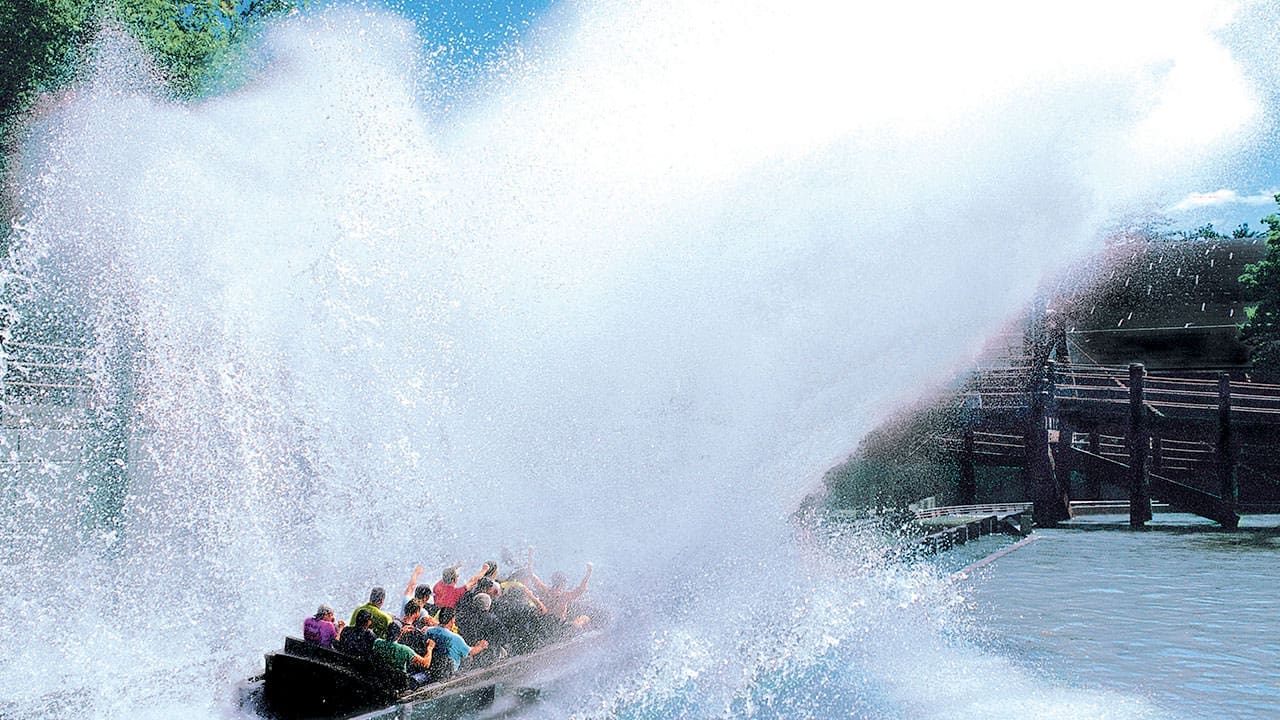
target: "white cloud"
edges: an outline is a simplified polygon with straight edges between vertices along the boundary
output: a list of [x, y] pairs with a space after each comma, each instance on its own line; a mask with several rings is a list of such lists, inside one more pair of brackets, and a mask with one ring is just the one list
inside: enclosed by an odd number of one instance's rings
[[1202, 193], [1192, 193], [1167, 209], [1171, 212], [1184, 212], [1206, 207], [1214, 207], [1228, 205], [1264, 206], [1273, 203], [1276, 190], [1260, 191], [1253, 195], [1241, 196], [1236, 191], [1224, 188], [1215, 191]]

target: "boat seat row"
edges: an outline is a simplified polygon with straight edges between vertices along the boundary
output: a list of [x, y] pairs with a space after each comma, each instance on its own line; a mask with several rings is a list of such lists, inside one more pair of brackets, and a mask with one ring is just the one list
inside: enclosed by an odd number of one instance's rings
[[340, 668], [363, 677], [375, 679], [379, 685], [394, 691], [403, 689], [408, 686], [408, 677], [405, 673], [392, 670], [371, 661], [317, 645], [296, 637], [286, 636], [284, 646], [284, 654], [316, 661]]

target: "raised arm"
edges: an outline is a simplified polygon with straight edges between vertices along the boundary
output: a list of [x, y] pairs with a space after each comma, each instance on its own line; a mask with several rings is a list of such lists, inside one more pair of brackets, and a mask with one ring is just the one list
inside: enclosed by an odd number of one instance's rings
[[417, 565], [412, 573], [407, 586], [403, 593], [404, 596], [409, 597], [413, 597], [418, 581], [419, 576], [423, 572], [424, 567], [420, 565]]
[[465, 585], [466, 590], [470, 590], [475, 586], [479, 579], [481, 579], [489, 569], [489, 564], [487, 561], [482, 564], [481, 568]]
[[531, 571], [529, 574], [529, 578], [536, 588], [539, 593], [546, 595], [550, 592], [548, 587], [538, 578], [536, 574]]
[[539, 597], [528, 587], [521, 583], [519, 586], [525, 597], [537, 610], [539, 615], [545, 615], [548, 611], [545, 605]]
[[586, 591], [593, 569], [593, 564], [589, 562], [587, 565], [587, 571], [582, 580], [579, 586], [567, 594], [568, 599], [572, 600], [580, 596]]
[[534, 547], [530, 545], [528, 552], [528, 564], [527, 568], [530, 581], [536, 586], [538, 592], [544, 595], [548, 593], [548, 589], [542, 581], [538, 578], [534, 569]]

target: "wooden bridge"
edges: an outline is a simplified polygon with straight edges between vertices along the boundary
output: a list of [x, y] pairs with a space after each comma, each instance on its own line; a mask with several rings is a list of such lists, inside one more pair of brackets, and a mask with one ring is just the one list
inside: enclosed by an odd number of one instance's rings
[[1207, 377], [1192, 377], [1187, 372], [1166, 376], [1151, 374], [1138, 362], [1125, 367], [1045, 362], [1041, 369], [1008, 367], [977, 372], [955, 397], [968, 416], [968, 429], [959, 436], [936, 436], [937, 446], [960, 463], [959, 503], [972, 503], [976, 493], [975, 468], [981, 466], [1021, 467], [1026, 473], [1037, 525], [1050, 525], [1069, 518], [1073, 472], [1084, 477], [1078, 492], [1093, 499], [1101, 496], [1104, 484], [1128, 491], [1130, 526], [1141, 527], [1149, 518], [1153, 498], [1235, 529], [1241, 512], [1276, 512], [1271, 503], [1240, 504], [1240, 479], [1254, 485], [1276, 485], [1280, 475], [1280, 453], [1273, 444], [1280, 435], [1280, 386], [1233, 379], [1230, 373], [1220, 372]]
[[932, 495], [953, 503], [1034, 501], [1036, 523], [1051, 524], [1071, 516], [1069, 500], [1104, 500], [1132, 505], [1131, 522], [1140, 527], [1154, 498], [1234, 527], [1242, 513], [1280, 512], [1280, 385], [1259, 383], [1238, 327], [1258, 299], [1238, 278], [1268, 254], [1264, 238], [1181, 240], [1122, 238], [1042, 284], [1032, 303], [986, 341], [968, 372], [945, 387], [930, 390], [865, 436], [855, 456], [830, 471], [826, 480], [837, 502], [875, 504], [887, 501], [904, 504]]

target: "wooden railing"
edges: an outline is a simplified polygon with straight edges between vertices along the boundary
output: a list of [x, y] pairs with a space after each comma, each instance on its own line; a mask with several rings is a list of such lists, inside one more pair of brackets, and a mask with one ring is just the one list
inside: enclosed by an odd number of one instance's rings
[[87, 348], [65, 345], [8, 341], [0, 344], [4, 370], [0, 380], [3, 385], [4, 402], [46, 403], [63, 405], [78, 402], [92, 387]]
[[949, 516], [976, 516], [1001, 515], [1026, 511], [1032, 508], [1032, 503], [1005, 503], [936, 507], [918, 510], [914, 511], [916, 518], [921, 520]]

